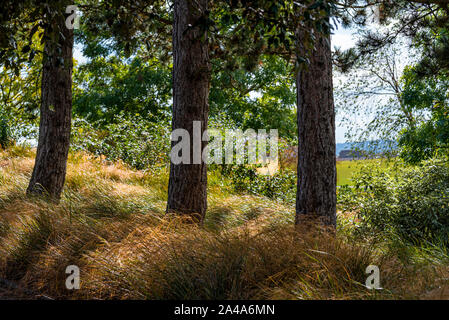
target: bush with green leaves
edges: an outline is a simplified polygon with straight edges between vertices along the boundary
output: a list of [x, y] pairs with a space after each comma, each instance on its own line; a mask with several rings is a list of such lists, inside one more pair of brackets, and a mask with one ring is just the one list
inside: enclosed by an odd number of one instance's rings
[[35, 121], [30, 119], [29, 115], [19, 113], [14, 110], [8, 110], [1, 106], [0, 107], [0, 144], [1, 148], [5, 149], [10, 146], [18, 143], [20, 144], [35, 141], [37, 141], [38, 128]]
[[354, 187], [354, 186], [346, 184], [338, 186], [337, 187], [337, 202], [338, 210], [340, 210], [344, 212], [352, 212], [357, 211], [357, 210], [359, 206], [358, 200], [356, 195], [358, 194]]
[[239, 192], [247, 192], [253, 194], [266, 196], [271, 199], [275, 199], [285, 201], [291, 203], [295, 202], [296, 190], [296, 172], [288, 170], [279, 171], [273, 175], [265, 175], [257, 173], [257, 169], [261, 165], [223, 165], [219, 167], [223, 176], [225, 176], [231, 180], [234, 191]]
[[429, 120], [415, 127], [402, 130], [399, 139], [399, 145], [401, 149], [400, 156], [405, 162], [412, 164], [417, 164], [422, 161], [427, 160], [433, 157], [449, 157], [449, 110], [448, 110], [435, 115]]
[[71, 146], [73, 150], [82, 150], [97, 155], [103, 155], [111, 161], [120, 160], [134, 168], [139, 169], [153, 169], [164, 166], [168, 163], [170, 147], [170, 127], [168, 121], [151, 122], [139, 116], [125, 116], [123, 113], [116, 116], [116, 121], [101, 127], [96, 125], [83, 119], [78, 118], [74, 120], [71, 140]]
[[360, 220], [358, 231], [364, 234], [383, 236], [387, 234], [394, 234], [407, 241], [418, 244], [427, 242], [439, 244], [449, 245], [449, 164], [440, 160], [430, 160], [419, 166], [381, 169], [371, 165], [366, 166], [354, 176], [355, 187], [352, 192], [355, 199], [350, 200], [358, 202], [358, 213]]

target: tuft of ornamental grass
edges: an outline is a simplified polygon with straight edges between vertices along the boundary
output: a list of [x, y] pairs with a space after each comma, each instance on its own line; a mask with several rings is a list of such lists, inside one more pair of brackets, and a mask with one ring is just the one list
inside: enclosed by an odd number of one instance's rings
[[[141, 226], [118, 243], [109, 243], [87, 256], [87, 270], [79, 297], [107, 299], [387, 299], [417, 299], [427, 288], [443, 283], [438, 277], [447, 272], [447, 268], [438, 271], [423, 267], [416, 268], [406, 265], [389, 251], [379, 251], [368, 243], [357, 243], [346, 238], [332, 235], [323, 230], [301, 230], [286, 224], [266, 223], [263, 228], [254, 229], [248, 224], [220, 232], [212, 231], [196, 226], [186, 225], [179, 221], [164, 220], [157, 226]], [[376, 265], [380, 268], [382, 290], [370, 290], [364, 286], [367, 276], [365, 272], [367, 265]]]

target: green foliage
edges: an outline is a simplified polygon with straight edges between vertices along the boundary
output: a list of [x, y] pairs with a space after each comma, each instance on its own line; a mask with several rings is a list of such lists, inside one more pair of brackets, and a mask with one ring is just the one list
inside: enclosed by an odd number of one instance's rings
[[296, 94], [293, 74], [289, 65], [282, 58], [271, 56], [264, 56], [256, 67], [251, 71], [240, 69], [231, 71], [224, 68], [220, 61], [215, 61], [210, 94], [210, 112], [212, 116], [225, 112], [234, 122], [237, 126], [243, 130], [250, 128], [257, 130], [262, 129], [277, 128], [281, 137], [292, 139], [296, 136]]
[[168, 157], [170, 148], [169, 127], [169, 123], [163, 121], [156, 123], [152, 123], [137, 115], [131, 116], [121, 113], [115, 116], [118, 123], [109, 123], [100, 128], [89, 122], [83, 119], [75, 119], [72, 131], [72, 139], [71, 146], [73, 150], [81, 150], [89, 152], [96, 155], [103, 155], [110, 160], [121, 160], [125, 163], [137, 169], [154, 169], [164, 166], [168, 161]]
[[290, 203], [294, 203], [296, 196], [296, 172], [289, 170], [279, 171], [273, 175], [264, 175], [257, 172], [258, 165], [223, 165], [221, 168], [222, 175], [225, 176], [231, 180], [233, 189], [237, 192], [247, 192], [253, 194], [266, 196], [271, 199], [282, 200]]
[[449, 84], [449, 77], [441, 75], [437, 75], [429, 77], [423, 78], [419, 76], [419, 67], [416, 65], [412, 66], [407, 66], [404, 70], [401, 80], [402, 89], [401, 98], [404, 104], [411, 107], [411, 108], [423, 110], [428, 110], [435, 105], [445, 104], [448, 98], [447, 95], [447, 91]]
[[171, 86], [171, 70], [154, 60], [147, 61], [139, 56], [127, 60], [120, 56], [111, 56], [107, 58], [99, 56], [86, 63], [81, 65], [75, 70], [74, 79], [75, 86], [74, 91], [73, 107], [75, 114], [93, 123], [104, 125], [111, 123], [118, 123], [122, 120], [115, 116], [121, 112], [132, 114], [138, 114], [143, 118], [156, 123], [162, 119], [167, 118], [170, 112]]
[[[7, 146], [7, 140], [14, 140], [19, 141], [23, 138], [27, 139], [37, 137], [38, 114], [40, 99], [40, 80], [42, 59], [42, 55], [38, 54], [31, 62], [23, 62], [15, 67], [19, 68], [18, 74], [13, 70], [8, 68], [0, 63], [0, 110], [2, 145]], [[19, 51], [23, 51], [27, 46], [29, 50], [41, 51], [43, 46], [40, 43], [38, 37], [34, 36], [29, 46], [27, 41], [20, 41], [17, 43]]]
[[104, 47], [95, 45], [101, 42], [108, 42], [114, 51], [121, 51], [126, 57], [130, 57], [139, 48], [146, 46], [152, 57], [156, 57], [160, 60], [166, 62], [171, 59], [168, 53], [171, 49], [171, 41], [173, 5], [167, 5], [166, 1], [162, 0], [149, 0], [145, 1], [125, 0], [118, 1], [114, 0], [106, 0], [102, 1], [92, 0], [83, 0], [83, 18], [81, 22], [81, 28], [83, 35], [79, 39], [85, 43], [94, 44], [93, 46], [89, 45], [89, 57], [93, 57], [100, 52], [104, 52]]
[[5, 69], [14, 72], [15, 76], [19, 76], [24, 64], [33, 62], [34, 58], [41, 56], [42, 51], [34, 47], [33, 43], [35, 39], [39, 39], [41, 45], [46, 44], [55, 45], [62, 34], [62, 30], [66, 28], [65, 23], [65, 14], [67, 6], [74, 3], [68, 0], [49, 1], [33, 0], [16, 1], [10, 0], [2, 2], [2, 11], [0, 15], [0, 65], [5, 67]]
[[[441, 15], [435, 16], [434, 14], [433, 19], [429, 19], [427, 23], [430, 23], [430, 29], [423, 28], [418, 32], [418, 36], [415, 40], [415, 45], [421, 49], [423, 53], [416, 67], [417, 75], [421, 77], [432, 77], [436, 75], [448, 75], [449, 69], [449, 28], [447, 23], [448, 15], [447, 11], [443, 11]], [[439, 21], [440, 19], [444, 21]]]
[[[230, 181], [230, 185], [233, 191], [239, 193], [247, 193], [264, 196], [273, 199], [294, 203], [296, 192], [296, 172], [287, 169], [277, 172], [273, 175], [265, 175], [257, 172], [257, 169], [262, 167], [262, 164], [247, 164], [248, 156], [246, 152], [244, 158], [245, 164], [212, 164], [208, 166], [209, 172], [216, 173], [221, 177], [222, 181]], [[209, 129], [219, 130], [224, 138], [225, 131], [231, 129], [236, 129], [237, 125], [231, 117], [225, 113], [220, 113], [209, 120]], [[279, 140], [279, 151], [281, 151], [289, 146], [283, 140]]]
[[337, 203], [338, 209], [342, 211], [343, 212], [353, 212], [358, 209], [358, 202], [357, 193], [352, 185], [350, 185], [344, 184], [346, 185], [338, 186], [337, 189]]
[[[354, 176], [355, 188], [350, 191], [346, 189], [346, 198], [350, 200], [345, 202], [346, 208], [350, 210], [351, 206], [357, 211], [360, 219], [360, 232], [381, 237], [387, 234], [394, 234], [407, 241], [418, 244], [428, 242], [449, 245], [449, 167], [447, 163], [434, 160], [423, 163], [423, 166], [397, 168], [388, 170], [384, 168], [380, 169], [373, 166], [367, 166]], [[347, 197], [348, 193], [352, 192], [353, 198]]]
[[443, 156], [448, 154], [449, 142], [449, 97], [447, 91], [449, 84], [449, 77], [441, 75], [423, 78], [418, 75], [419, 68], [416, 66], [407, 68], [402, 79], [404, 86], [402, 98], [405, 103], [413, 108], [424, 110], [429, 116], [412, 126], [402, 130], [399, 137], [400, 155], [402, 159], [408, 163], [415, 164], [431, 158], [435, 156]]
[[[235, 70], [239, 66], [248, 70], [256, 66], [262, 54], [275, 54], [283, 57], [288, 61], [294, 61], [298, 68], [308, 62], [308, 55], [313, 48], [317, 33], [329, 34], [333, 27], [329, 21], [329, 17], [336, 7], [333, 2], [309, 0], [300, 2], [288, 0], [284, 1], [263, 0], [251, 2], [233, 1], [216, 1], [211, 7], [210, 22], [215, 27], [210, 36], [210, 40], [213, 45], [212, 55], [226, 62], [226, 69]], [[301, 34], [301, 42], [297, 41], [298, 29]], [[297, 53], [301, 55], [297, 60]]]
[[417, 164], [422, 161], [427, 160], [435, 156], [447, 156], [449, 149], [449, 117], [445, 116], [441, 118], [437, 116], [432, 119], [422, 124], [418, 127], [409, 129], [402, 131], [399, 140], [399, 144], [401, 148], [400, 157], [406, 162], [412, 164]]
[[[85, 64], [79, 66], [75, 71], [75, 81], [73, 106], [75, 114], [88, 120], [104, 124], [111, 122], [117, 122], [115, 115], [123, 110], [129, 113], [137, 113], [155, 123], [162, 117], [168, 117], [170, 112], [171, 86], [171, 70], [156, 60], [145, 60], [143, 51], [139, 51], [136, 57], [130, 60], [126, 60], [122, 57], [110, 56], [106, 58], [99, 56]], [[244, 69], [238, 69], [233, 71], [225, 70], [222, 65], [216, 66], [212, 78], [210, 94], [210, 118], [216, 118], [224, 113], [240, 128], [262, 129], [277, 128], [281, 137], [292, 139], [296, 136], [296, 117], [295, 113], [296, 95], [294, 88], [294, 77], [288, 64], [282, 58], [265, 56], [261, 61], [259, 65], [251, 72]]]

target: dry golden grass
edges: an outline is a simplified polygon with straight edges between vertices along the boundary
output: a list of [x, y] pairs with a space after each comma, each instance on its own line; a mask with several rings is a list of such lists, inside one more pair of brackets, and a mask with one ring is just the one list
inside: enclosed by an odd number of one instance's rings
[[[351, 242], [346, 239], [332, 237], [320, 230], [303, 232], [287, 225], [267, 225], [256, 232], [241, 226], [218, 233], [191, 226], [164, 221], [158, 225], [150, 227], [140, 227], [118, 243], [107, 243], [86, 257], [88, 269], [80, 295], [84, 297], [135, 299], [371, 299], [418, 298], [430, 287], [437, 285], [436, 275], [447, 274], [447, 270], [415, 269], [407, 267], [392, 254], [377, 252], [368, 244], [362, 245]], [[370, 264], [378, 265], [382, 271], [382, 286], [386, 289], [379, 291], [365, 289], [364, 284], [366, 278], [365, 269]]]
[[[231, 194], [225, 186], [221, 187], [217, 177], [211, 177], [208, 216], [203, 226], [188, 225], [178, 218], [169, 218], [164, 216], [167, 176], [165, 171], [157, 175], [132, 170], [119, 163], [112, 163], [80, 153], [70, 154], [66, 187], [60, 204], [48, 203], [43, 199], [25, 197], [25, 191], [31, 170], [33, 153], [25, 150], [0, 152], [0, 277], [17, 281], [26, 287], [54, 298], [139, 299], [394, 299], [444, 296], [449, 272], [446, 256], [388, 244], [353, 238], [343, 229], [333, 236], [321, 229], [298, 230], [293, 227], [293, 207], [260, 197]], [[65, 267], [74, 264], [81, 268], [81, 290], [71, 292], [65, 288]], [[365, 269], [370, 263], [380, 266], [382, 290], [368, 290], [363, 286], [366, 278]], [[352, 217], [341, 217], [343, 222]]]

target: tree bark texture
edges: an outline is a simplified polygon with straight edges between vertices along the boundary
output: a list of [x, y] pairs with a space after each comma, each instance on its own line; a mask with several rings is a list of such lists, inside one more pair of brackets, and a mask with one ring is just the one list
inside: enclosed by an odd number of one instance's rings
[[305, 221], [317, 218], [322, 224], [335, 227], [336, 223], [336, 153], [335, 130], [335, 114], [333, 96], [332, 67], [330, 40], [330, 35], [323, 35], [316, 38], [315, 50], [309, 55], [310, 63], [305, 69], [298, 72], [297, 79], [297, 113], [299, 146], [298, 147], [298, 154], [296, 212], [296, 224], [301, 224]]
[[[190, 133], [190, 164], [171, 164], [168, 191], [167, 213], [183, 214], [190, 216], [197, 222], [202, 222], [207, 206], [207, 165], [202, 160], [200, 164], [193, 164], [193, 153], [198, 151], [193, 149], [193, 121], [201, 121], [201, 136], [207, 128], [209, 106], [210, 66], [207, 36], [207, 28], [203, 23], [207, 15], [207, 0], [174, 0], [173, 53], [174, 57], [173, 72], [173, 109], [172, 130], [183, 128]], [[206, 142], [201, 142], [201, 151], [206, 146]], [[173, 146], [177, 142], [171, 142]]]
[[59, 15], [57, 23], [62, 36], [47, 33], [51, 40], [47, 40], [44, 46], [43, 68], [42, 73], [39, 136], [36, 158], [34, 167], [27, 191], [30, 194], [46, 194], [55, 200], [59, 200], [65, 181], [66, 170], [70, 139], [72, 104], [72, 69], [73, 31], [66, 28], [64, 15]]

